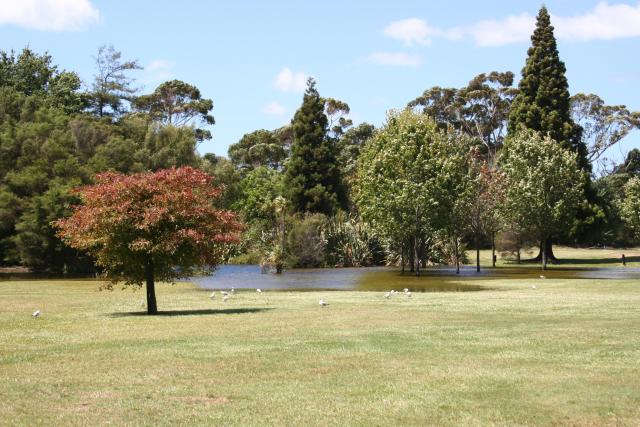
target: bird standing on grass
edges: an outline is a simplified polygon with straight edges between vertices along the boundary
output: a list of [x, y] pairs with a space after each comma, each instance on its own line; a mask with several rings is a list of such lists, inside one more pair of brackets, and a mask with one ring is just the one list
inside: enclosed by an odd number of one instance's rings
[[227, 302], [227, 301], [229, 298], [228, 294], [227, 296], [226, 294], [223, 298], [223, 302]]
[[211, 293], [209, 297], [210, 299], [214, 299], [215, 297], [215, 291]]
[[262, 293], [262, 291], [259, 287], [258, 289], [256, 289], [257, 294], [258, 293]]
[[325, 301], [323, 300], [325, 299], [320, 299], [319, 304], [322, 307], [324, 307], [328, 305], [329, 304]]
[[41, 311], [39, 310], [35, 310], [37, 311], [33, 312], [32, 316], [33, 318], [37, 318], [41, 315]]
[[384, 294], [384, 298], [388, 299], [389, 297], [390, 299], [391, 294], [392, 293], [388, 292]]

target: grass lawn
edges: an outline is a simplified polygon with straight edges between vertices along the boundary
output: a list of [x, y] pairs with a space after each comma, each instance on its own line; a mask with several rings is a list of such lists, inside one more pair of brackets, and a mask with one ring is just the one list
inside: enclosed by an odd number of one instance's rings
[[[621, 259], [622, 254], [626, 255], [627, 266], [636, 268], [640, 266], [640, 248], [611, 248], [603, 249], [581, 248], [574, 248], [562, 246], [553, 246], [554, 253], [560, 261], [556, 264], [549, 262], [548, 268], [561, 267], [614, 267], [622, 266]], [[538, 248], [527, 248], [521, 252], [521, 257], [523, 261], [522, 265], [529, 266], [541, 265], [539, 264], [527, 263], [526, 260], [535, 257], [538, 253]], [[497, 266], [517, 266], [515, 259], [503, 258], [497, 251]], [[491, 250], [481, 250], [481, 266], [491, 266]], [[475, 250], [469, 249], [466, 254], [468, 259], [467, 265], [475, 265], [476, 257]]]
[[[414, 294], [412, 299], [399, 296], [386, 301], [381, 293], [363, 292], [238, 293], [226, 303], [189, 284], [158, 286], [159, 310], [172, 312], [156, 317], [140, 316], [143, 291], [98, 291], [95, 281], [50, 281], [0, 282], [0, 424], [7, 425], [197, 425], [628, 425], [640, 425], [640, 283], [621, 280], [539, 280], [491, 281], [492, 290], [483, 292]], [[35, 309], [43, 310], [40, 319], [30, 318]], [[330, 302], [327, 308], [318, 307], [320, 297]]]

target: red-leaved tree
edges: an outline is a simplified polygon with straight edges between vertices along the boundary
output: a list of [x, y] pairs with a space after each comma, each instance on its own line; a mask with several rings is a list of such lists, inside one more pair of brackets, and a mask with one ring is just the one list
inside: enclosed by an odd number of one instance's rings
[[93, 256], [112, 285], [122, 281], [125, 285], [141, 286], [146, 282], [148, 314], [156, 314], [155, 280], [170, 281], [192, 275], [196, 267], [217, 265], [222, 261], [228, 245], [238, 241], [241, 226], [233, 212], [217, 209], [213, 203], [220, 196], [222, 189], [214, 186], [210, 175], [190, 167], [163, 170], [153, 173], [142, 173], [127, 175], [107, 172], [96, 175], [96, 184], [83, 186], [76, 190], [84, 203], [75, 207], [73, 215], [55, 222], [59, 235], [65, 243], [74, 248], [86, 251]]

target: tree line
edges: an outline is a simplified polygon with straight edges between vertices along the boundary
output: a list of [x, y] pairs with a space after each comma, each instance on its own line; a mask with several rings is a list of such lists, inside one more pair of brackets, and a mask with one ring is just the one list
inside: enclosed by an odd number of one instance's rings
[[141, 67], [110, 46], [100, 48], [96, 57], [96, 75], [86, 91], [77, 73], [58, 69], [49, 55], [26, 50], [0, 54], [0, 263], [61, 272], [91, 271], [94, 259], [61, 243], [51, 223], [68, 215], [79, 200], [73, 188], [94, 182], [96, 173], [108, 171], [131, 174], [188, 166], [207, 172], [225, 191], [210, 202], [218, 208], [237, 212], [245, 225], [240, 241], [225, 255], [230, 261], [260, 263], [280, 271], [285, 267], [358, 266], [391, 263], [418, 273], [429, 263], [463, 263], [467, 247], [510, 251], [519, 259], [521, 247], [539, 246], [539, 261], [554, 260], [552, 243], [625, 245], [634, 243], [632, 208], [623, 208], [633, 194], [640, 169], [640, 151], [632, 150], [622, 165], [607, 164], [603, 153], [640, 125], [640, 114], [620, 105], [610, 106], [595, 94], [569, 94], [564, 65], [560, 59], [548, 13], [542, 7], [518, 86], [511, 71], [478, 74], [463, 88], [432, 87], [408, 103], [404, 111], [391, 111], [380, 129], [366, 123], [353, 126], [346, 101], [321, 96], [312, 78], [290, 125], [274, 130], [260, 129], [247, 134], [229, 148], [228, 157], [197, 153], [198, 143], [211, 137], [213, 102], [192, 85], [179, 80], [165, 81], [149, 94], [139, 94], [133, 76]]

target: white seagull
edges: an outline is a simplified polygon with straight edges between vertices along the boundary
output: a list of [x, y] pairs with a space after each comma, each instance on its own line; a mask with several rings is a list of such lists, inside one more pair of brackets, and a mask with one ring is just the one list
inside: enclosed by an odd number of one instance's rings
[[32, 317], [35, 318], [39, 317], [41, 313], [41, 311], [39, 310], [35, 310], [37, 311], [33, 312]]
[[262, 291], [259, 287], [258, 289], [256, 289], [257, 294], [258, 293], [262, 293]]
[[320, 299], [319, 304], [322, 307], [324, 307], [328, 305], [327, 302], [326, 302], [322, 299]]
[[215, 291], [211, 293], [209, 297], [209, 298], [214, 299], [215, 297]]
[[233, 286], [231, 289], [231, 293], [235, 293], [235, 289]]
[[540, 275], [540, 279], [545, 279], [546, 277], [544, 275]]
[[532, 285], [532, 289], [536, 289], [536, 285]]
[[408, 288], [404, 288], [404, 292], [405, 294], [409, 292], [409, 289]]
[[388, 299], [391, 295], [391, 294], [392, 293], [388, 292], [384, 294], [384, 298]]
[[412, 296], [411, 292], [407, 291], [406, 293], [405, 291], [405, 295], [409, 298], [413, 297]]
[[226, 302], [229, 298], [228, 294], [227, 296], [226, 294], [223, 298], [223, 302]]

